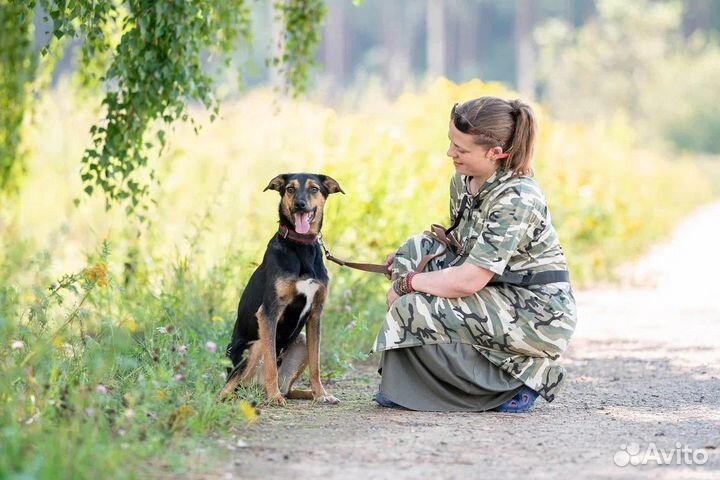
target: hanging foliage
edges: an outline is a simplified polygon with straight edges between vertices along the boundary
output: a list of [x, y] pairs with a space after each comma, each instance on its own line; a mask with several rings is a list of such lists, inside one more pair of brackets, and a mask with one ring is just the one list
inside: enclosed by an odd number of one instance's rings
[[[311, 67], [315, 65], [313, 57], [316, 48], [320, 41], [320, 35], [317, 26], [324, 20], [326, 13], [326, 8], [323, 0], [282, 0], [274, 3], [274, 7], [279, 21], [285, 26], [282, 53], [280, 57], [275, 56], [271, 60], [274, 66], [280, 66], [283, 74], [288, 81], [286, 86], [290, 87], [301, 85], [306, 85]], [[297, 95], [301, 90], [297, 89], [293, 90]]]
[[[90, 129], [92, 140], [82, 159], [81, 175], [87, 195], [101, 189], [108, 207], [122, 202], [130, 213], [146, 207], [150, 183], [154, 177], [152, 169], [147, 167], [150, 151], [162, 151], [165, 141], [165, 127], [178, 120], [194, 122], [187, 112], [187, 102], [198, 102], [210, 110], [214, 119], [219, 106], [213, 90], [213, 79], [203, 69], [204, 55], [219, 56], [227, 67], [235, 47], [251, 44], [250, 0], [129, 0], [37, 0], [52, 21], [52, 33], [57, 38], [78, 38], [82, 40], [79, 68], [84, 85], [100, 82], [106, 90], [103, 101], [104, 118]], [[271, 61], [286, 70], [285, 78], [294, 92], [303, 92], [319, 39], [319, 30], [325, 11], [323, 0], [287, 0], [274, 2], [274, 7], [284, 23], [284, 50], [281, 57]], [[11, 54], [2, 53], [3, 80], [16, 89], [3, 89], [1, 101], [18, 107], [12, 118], [1, 118], [3, 131], [19, 142], [24, 102], [18, 102], [23, 87], [32, 77], [32, 50], [30, 28], [37, 1], [0, 0], [3, 12], [10, 19], [2, 25], [3, 44], [8, 31], [17, 36]], [[3, 138], [0, 180], [10, 176], [16, 163], [17, 143], [7, 145]], [[17, 30], [17, 19], [22, 17], [27, 24], [22, 37]], [[20, 76], [18, 65], [25, 66], [30, 76]]]
[[21, 134], [23, 122], [29, 100], [29, 88], [34, 76], [37, 64], [36, 57], [33, 52], [33, 20], [32, 9], [23, 2], [0, 0], [0, 181], [0, 191], [11, 191], [17, 189], [17, 182], [24, 169], [26, 155], [21, 146]]

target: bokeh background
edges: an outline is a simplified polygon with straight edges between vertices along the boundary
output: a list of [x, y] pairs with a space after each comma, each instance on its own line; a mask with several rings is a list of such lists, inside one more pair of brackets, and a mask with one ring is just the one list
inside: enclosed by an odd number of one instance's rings
[[[321, 172], [336, 178], [347, 194], [329, 199], [323, 236], [336, 257], [379, 263], [409, 236], [448, 219], [448, 187], [453, 168], [446, 156], [448, 115], [452, 104], [487, 94], [531, 101], [540, 121], [540, 138], [534, 166], [570, 264], [573, 281], [578, 290], [622, 282], [618, 270], [667, 236], [677, 222], [720, 193], [720, 42], [720, 2], [709, 0], [658, 1], [582, 0], [504, 0], [330, 1], [310, 87], [302, 99], [287, 98], [279, 90], [283, 76], [264, 64], [279, 28], [267, 1], [253, 3], [254, 49], [238, 51], [230, 68], [215, 77], [222, 102], [218, 119], [196, 105], [190, 108], [196, 124], [175, 124], [164, 150], [151, 156], [157, 177], [145, 223], [119, 208], [106, 210], [102, 197], [85, 197], [79, 173], [80, 159], [90, 140], [89, 128], [101, 119], [100, 92], [84, 89], [76, 71], [77, 41], [69, 43], [46, 88], [33, 90], [33, 110], [23, 125], [22, 144], [28, 164], [16, 194], [2, 196], [0, 215], [0, 477], [24, 474], [49, 478], [58, 470], [77, 478], [110, 472], [119, 478], [153, 470], [149, 457], [174, 465], [167, 452], [235, 423], [253, 421], [262, 392], [247, 390], [241, 408], [214, 402], [225, 372], [223, 353], [231, 332], [239, 294], [277, 226], [277, 193], [261, 191], [276, 174], [291, 171]], [[384, 278], [329, 266], [332, 284], [323, 322], [323, 371], [328, 377], [347, 374], [366, 357], [384, 314], [384, 293], [388, 286]], [[36, 16], [35, 41], [39, 50], [48, 40], [42, 14]], [[207, 71], [215, 71], [214, 59], [206, 58]]]

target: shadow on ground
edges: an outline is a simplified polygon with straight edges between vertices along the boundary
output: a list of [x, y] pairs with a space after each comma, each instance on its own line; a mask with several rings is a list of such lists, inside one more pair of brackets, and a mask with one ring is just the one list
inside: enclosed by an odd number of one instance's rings
[[[260, 421], [248, 429], [237, 432], [232, 441], [221, 442], [228, 452], [226, 465], [206, 474], [195, 470], [189, 476], [208, 478], [308, 478], [379, 479], [512, 477], [549, 478], [576, 476], [584, 478], [677, 478], [715, 478], [720, 472], [720, 363], [707, 364], [694, 361], [693, 351], [657, 342], [577, 340], [567, 355], [568, 380], [563, 394], [551, 405], [541, 400], [530, 414], [470, 413], [447, 414], [390, 410], [377, 407], [371, 400], [379, 379], [371, 365], [364, 365], [348, 377], [326, 386], [344, 402], [337, 407], [292, 401], [288, 407], [263, 409]], [[672, 455], [670, 465], [658, 465], [652, 459], [645, 465], [619, 467], [613, 462], [616, 454], [632, 443], [639, 445], [639, 460], [652, 444]], [[702, 465], [677, 465], [678, 445], [707, 453], [707, 461]], [[697, 352], [717, 354], [717, 350], [709, 346], [697, 346]]]

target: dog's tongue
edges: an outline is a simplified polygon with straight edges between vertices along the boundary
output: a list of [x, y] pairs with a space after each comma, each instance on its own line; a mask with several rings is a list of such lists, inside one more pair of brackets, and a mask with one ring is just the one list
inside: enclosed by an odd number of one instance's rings
[[309, 231], [310, 227], [309, 221], [310, 213], [295, 213], [295, 231], [300, 234], [305, 234]]

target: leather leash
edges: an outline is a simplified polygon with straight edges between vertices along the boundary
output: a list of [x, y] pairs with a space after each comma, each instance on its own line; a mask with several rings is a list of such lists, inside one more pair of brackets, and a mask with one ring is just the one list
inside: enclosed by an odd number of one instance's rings
[[318, 237], [318, 241], [325, 254], [326, 259], [339, 265], [367, 272], [385, 274], [389, 274], [388, 268], [383, 264], [374, 264], [350, 262], [345, 261], [333, 256], [328, 249], [322, 239], [322, 233]]
[[[456, 220], [450, 228], [446, 229], [438, 224], [431, 225], [430, 231], [425, 231], [424, 234], [434, 239], [444, 247], [437, 253], [423, 256], [418, 265], [416, 272], [422, 272], [430, 261], [446, 253], [448, 247], [459, 256], [464, 255], [462, 246], [451, 234], [457, 227], [462, 219], [464, 213], [472, 201], [471, 197], [466, 197], [463, 202], [456, 216]], [[548, 271], [523, 274], [505, 271], [502, 275], [495, 275], [487, 285], [492, 286], [504, 285], [527, 286], [570, 281], [568, 271]], [[363, 271], [388, 275], [390, 272], [386, 265], [349, 262], [339, 259], [331, 254], [322, 240], [322, 234], [319, 234], [317, 239], [327, 259], [339, 265]]]
[[[440, 251], [434, 254], [426, 255], [422, 257], [416, 269], [418, 273], [424, 271], [428, 263], [434, 259], [446, 253], [447, 249], [450, 248], [459, 255], [462, 254], [462, 246], [449, 234], [459, 225], [465, 210], [469, 205], [470, 197], [465, 198], [459, 210], [454, 223], [450, 228], [446, 229], [442, 226], [438, 224], [431, 225], [431, 230], [423, 232], [424, 234], [438, 241], [443, 247]], [[349, 262], [340, 259], [332, 255], [323, 241], [321, 232], [318, 236], [318, 241], [325, 254], [326, 259], [339, 265], [363, 271], [374, 273], [378, 273], [386, 275], [390, 273], [388, 268], [383, 264], [376, 264]]]

